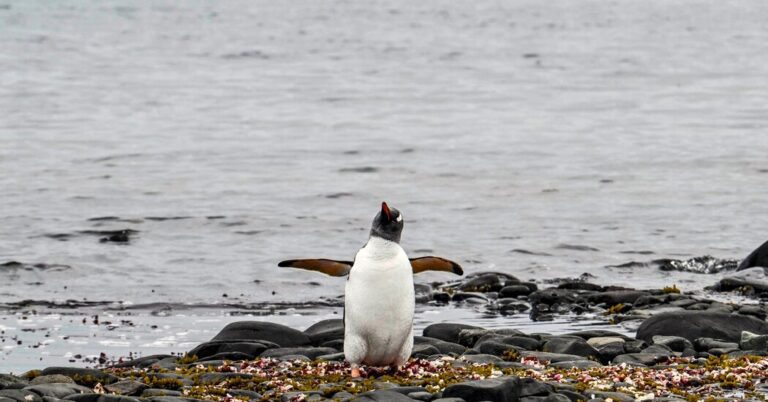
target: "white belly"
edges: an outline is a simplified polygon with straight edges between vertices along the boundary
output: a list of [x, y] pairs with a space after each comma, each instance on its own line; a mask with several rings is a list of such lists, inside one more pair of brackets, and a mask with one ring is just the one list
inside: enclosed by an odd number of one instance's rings
[[410, 355], [412, 347], [412, 328], [415, 304], [412, 268], [406, 254], [398, 244], [372, 237], [368, 244], [358, 253], [346, 285], [345, 296], [345, 357], [352, 363], [363, 363], [373, 365], [402, 364]]

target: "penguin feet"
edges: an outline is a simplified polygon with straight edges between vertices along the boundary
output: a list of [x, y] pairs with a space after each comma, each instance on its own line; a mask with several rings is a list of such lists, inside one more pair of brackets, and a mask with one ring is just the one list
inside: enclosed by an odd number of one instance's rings
[[360, 378], [361, 376], [361, 374], [359, 368], [355, 365], [354, 364], [351, 368], [351, 377], [354, 378]]

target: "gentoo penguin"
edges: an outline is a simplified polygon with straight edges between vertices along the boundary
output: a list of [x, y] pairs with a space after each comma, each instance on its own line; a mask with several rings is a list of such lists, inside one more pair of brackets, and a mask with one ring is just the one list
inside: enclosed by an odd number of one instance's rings
[[438, 257], [426, 257], [409, 259], [399, 243], [403, 226], [402, 213], [383, 202], [380, 210], [373, 221], [368, 242], [357, 252], [354, 262], [323, 259], [288, 260], [280, 262], [278, 266], [300, 268], [321, 272], [333, 276], [348, 275], [345, 291], [344, 328], [344, 357], [351, 365], [351, 377], [360, 377], [359, 365], [363, 364], [377, 366], [402, 366], [410, 356], [413, 345], [412, 329], [415, 303], [413, 274], [430, 270], [454, 272], [459, 275], [463, 274], [462, 268], [454, 262]]

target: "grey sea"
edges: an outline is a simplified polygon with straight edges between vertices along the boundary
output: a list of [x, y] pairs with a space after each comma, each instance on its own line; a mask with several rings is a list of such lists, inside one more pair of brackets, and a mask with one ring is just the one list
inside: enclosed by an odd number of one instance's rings
[[[513, 1], [221, 1], [0, 1], [0, 372], [19, 371], [58, 364], [89, 365], [102, 351], [109, 357], [184, 351], [214, 335], [226, 323], [243, 319], [270, 320], [302, 329], [321, 319], [340, 316], [344, 279], [276, 267], [282, 258], [321, 257], [350, 260], [367, 239], [369, 226], [382, 200], [402, 211], [405, 221], [402, 245], [411, 256], [438, 255], [460, 262], [468, 273], [499, 271], [537, 282], [589, 274], [592, 283], [654, 289], [673, 284], [685, 290], [700, 290], [716, 281], [716, 274], [659, 270], [652, 260], [704, 256], [739, 260], [766, 239], [768, 153], [768, 3], [764, 1], [591, 0]], [[497, 317], [476, 307], [419, 306], [416, 328], [444, 319], [563, 332], [581, 324], [567, 319], [535, 324], [523, 316]], [[421, 283], [454, 280], [449, 273], [424, 273], [415, 279]]]

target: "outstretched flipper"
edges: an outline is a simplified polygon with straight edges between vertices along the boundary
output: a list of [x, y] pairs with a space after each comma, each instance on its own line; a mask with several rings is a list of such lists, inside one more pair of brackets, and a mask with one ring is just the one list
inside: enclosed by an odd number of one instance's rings
[[293, 260], [287, 260], [283, 261], [278, 264], [279, 267], [287, 267], [298, 268], [323, 273], [330, 276], [340, 277], [348, 275], [354, 262], [348, 261], [340, 261], [325, 259], [295, 259]]
[[413, 272], [415, 274], [426, 271], [439, 271], [450, 272], [459, 275], [463, 275], [463, 270], [460, 265], [452, 261], [443, 258], [431, 256], [425, 256], [427, 257], [412, 258], [410, 260]]

